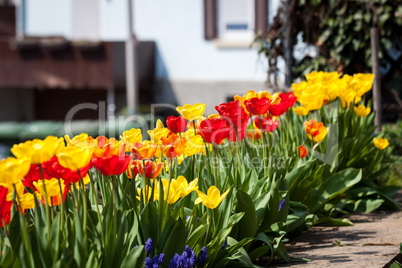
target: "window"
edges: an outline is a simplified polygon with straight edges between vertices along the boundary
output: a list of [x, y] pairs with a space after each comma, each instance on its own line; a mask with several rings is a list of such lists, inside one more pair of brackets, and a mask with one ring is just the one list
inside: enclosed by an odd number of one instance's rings
[[100, 1], [96, 0], [73, 0], [73, 33], [72, 40], [79, 40], [98, 41], [100, 37]]
[[242, 43], [242, 42], [248, 46], [254, 37], [255, 33], [261, 33], [263, 38], [265, 38], [268, 24], [268, 0], [204, 0], [204, 35], [206, 40], [214, 40], [218, 39], [224, 42]]
[[218, 33], [219, 39], [230, 41], [252, 41], [254, 36], [254, 23], [255, 17], [254, 0], [218, 0], [218, 10], [217, 14], [218, 18]]

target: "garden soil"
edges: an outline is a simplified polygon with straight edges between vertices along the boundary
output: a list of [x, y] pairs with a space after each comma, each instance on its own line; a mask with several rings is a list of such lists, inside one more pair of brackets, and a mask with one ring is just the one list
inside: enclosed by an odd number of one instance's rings
[[[301, 261], [297, 259], [292, 259], [290, 263], [277, 263], [269, 267], [358, 267], [383, 267], [395, 257], [399, 254], [400, 243], [402, 243], [402, 211], [378, 211], [373, 213], [350, 215], [349, 219], [354, 223], [354, 226], [336, 227], [316, 226], [304, 231], [292, 238], [286, 245], [290, 256], [294, 258], [303, 258], [310, 259], [310, 262]], [[402, 201], [402, 192], [399, 192], [396, 199], [400, 202]]]

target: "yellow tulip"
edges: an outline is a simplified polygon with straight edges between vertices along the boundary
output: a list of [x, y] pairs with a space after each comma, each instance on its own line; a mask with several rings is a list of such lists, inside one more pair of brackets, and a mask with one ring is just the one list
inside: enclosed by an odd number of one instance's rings
[[[135, 197], [139, 200], [140, 200], [141, 192], [142, 192], [144, 202], [146, 199], [146, 191], [145, 187], [144, 189], [137, 188], [137, 194], [139, 195]], [[154, 201], [158, 200], [159, 190], [158, 190], [155, 188], [153, 200]], [[148, 190], [148, 202], [151, 197], [151, 194], [153, 189], [149, 186], [147, 186]]]
[[205, 151], [205, 144], [204, 140], [201, 135], [197, 135], [190, 137], [187, 141], [186, 150], [185, 148], [184, 154], [187, 156], [189, 156], [197, 154]]
[[[60, 193], [61, 195], [60, 189], [60, 185], [64, 194], [64, 190], [65, 192], [64, 182], [61, 178], [60, 180], [60, 184], [59, 186], [59, 180], [55, 178], [53, 178], [49, 180], [44, 180], [44, 185], [42, 180], [40, 180], [32, 183], [39, 192], [42, 197], [45, 197], [47, 192], [47, 195], [48, 199], [47, 202], [49, 206], [56, 206], [61, 204]], [[45, 189], [46, 187], [46, 191], [45, 193]]]
[[97, 140], [90, 136], [86, 133], [81, 133], [81, 134], [74, 136], [71, 140], [70, 137], [67, 135], [64, 136], [68, 146], [74, 146], [82, 148], [94, 148], [98, 146], [98, 140]]
[[126, 151], [130, 151], [130, 148], [128, 147], [132, 147], [135, 143], [143, 141], [142, 140], [142, 136], [141, 129], [137, 129], [133, 128], [129, 130], [123, 132], [122, 136], [120, 136], [120, 138], [126, 145]]
[[[176, 180], [172, 179], [171, 181], [168, 199], [167, 200], [168, 203], [171, 204], [175, 203], [181, 196], [181, 186]], [[169, 184], [169, 180], [165, 179], [162, 179], [163, 186], [164, 190], [164, 198], [166, 197], [167, 193], [168, 186]], [[158, 187], [157, 187], [158, 189], [160, 188]]]
[[35, 206], [35, 199], [33, 194], [29, 193], [24, 193], [26, 194], [21, 195], [19, 201], [18, 201], [20, 205], [23, 209], [33, 209]]
[[158, 119], [156, 124], [156, 128], [159, 129], [161, 129], [165, 128], [163, 122], [159, 119]]
[[64, 138], [58, 138], [53, 136], [49, 136], [43, 140], [36, 139], [15, 145], [11, 148], [11, 151], [17, 158], [28, 157], [31, 159], [31, 164], [40, 164], [49, 160], [56, 155], [58, 151], [60, 151], [64, 146]]
[[[176, 202], [180, 197], [180, 191], [181, 187], [180, 184], [176, 183], [175, 180], [172, 180], [170, 186], [169, 195], [167, 199], [168, 204], [172, 204]], [[169, 180], [165, 179], [162, 179], [163, 189], [163, 197], [165, 200], [167, 193], [168, 186], [169, 184]], [[154, 200], [159, 200], [160, 196], [159, 195], [159, 184], [157, 181], [154, 185], [155, 192], [155, 196]]]
[[[17, 192], [16, 193], [18, 197], [21, 197], [23, 194], [25, 190], [25, 188], [21, 180], [17, 180], [19, 181], [15, 184], [4, 184], [0, 183], [0, 186], [2, 186], [8, 189], [8, 191], [6, 199], [8, 201], [12, 201], [12, 197], [14, 193], [15, 190], [16, 189]], [[15, 187], [15, 189], [13, 188]]]
[[356, 94], [356, 98], [359, 99], [367, 92], [371, 90], [374, 79], [374, 74], [369, 74], [371, 73], [366, 74], [362, 73], [356, 73], [358, 74], [354, 74], [353, 78], [355, 82], [356, 86], [355, 87]]
[[190, 121], [201, 119], [203, 114], [205, 110], [206, 104], [197, 103], [193, 105], [187, 104], [186, 104], [182, 107], [177, 107], [176, 110], [186, 119]]
[[[212, 114], [207, 117], [209, 119], [217, 118], [221, 118], [222, 117], [218, 114]], [[193, 128], [192, 130], [194, 131]]]
[[94, 148], [90, 149], [91, 148], [81, 148], [74, 146], [67, 146], [60, 151], [57, 156], [59, 161], [60, 165], [66, 168], [68, 168], [74, 171], [82, 168], [88, 165], [91, 160], [94, 150]]
[[303, 81], [298, 84], [293, 84], [292, 86], [294, 93], [297, 98], [297, 101], [305, 108], [310, 111], [311, 110], [317, 110], [321, 108], [326, 95], [323, 90], [322, 85], [321, 83], [315, 83]]
[[326, 85], [325, 98], [326, 99], [330, 101], [335, 100], [339, 95], [339, 91], [340, 87], [339, 82], [341, 80], [338, 80]]
[[7, 159], [4, 159], [0, 161], [0, 183], [5, 184], [12, 184], [10, 185], [16, 184], [29, 172], [30, 166], [30, 158], [27, 157], [21, 158], [8, 157]]
[[[33, 184], [37, 190], [41, 193], [42, 196], [45, 196], [45, 186], [46, 188], [47, 196], [50, 197], [59, 196], [60, 194], [59, 180], [55, 178], [53, 178], [49, 180], [44, 180], [45, 184], [44, 185], [42, 180], [34, 181]], [[63, 188], [64, 181], [61, 179], [60, 180], [60, 183], [62, 187], [63, 190], [64, 186]]]
[[154, 143], [158, 143], [159, 144], [162, 137], [164, 137], [166, 138], [170, 132], [168, 128], [156, 128], [152, 130], [148, 130], [148, 132], [147, 132], [150, 137], [150, 141]]
[[[324, 100], [334, 100], [339, 94], [340, 82], [339, 78], [340, 74], [336, 72], [329, 73], [325, 72], [313, 72], [305, 76], [307, 80], [299, 83], [300, 84], [293, 84], [292, 87], [297, 100], [302, 106], [308, 110], [317, 110], [321, 108], [323, 104]], [[302, 112], [300, 109], [300, 115]]]
[[[172, 183], [173, 179], [170, 186], [169, 195], [167, 199], [167, 203], [172, 204], [176, 202], [180, 197], [180, 185], [176, 183]], [[153, 188], [155, 189], [152, 189], [149, 185], [148, 188], [148, 201], [151, 197], [152, 190], [154, 190], [154, 194], [153, 201], [159, 200], [160, 199], [159, 192], [159, 182], [155, 181]], [[166, 179], [162, 179], [163, 189], [163, 197], [165, 200], [166, 194], [167, 196], [168, 180]], [[137, 199], [140, 200], [141, 191], [143, 196], [143, 200], [146, 200], [146, 193], [145, 188], [143, 189], [137, 188], [137, 192], [138, 194]]]
[[380, 137], [378, 138], [374, 138], [373, 140], [375, 147], [381, 150], [382, 150], [389, 146], [389, 143], [387, 139], [386, 138], [382, 138]]
[[362, 105], [357, 106], [359, 107], [354, 106], [354, 112], [360, 117], [364, 117], [368, 115], [370, 113], [371, 109], [370, 107], [366, 107]]
[[257, 95], [257, 96], [259, 99], [264, 98], [268, 98], [271, 102], [272, 105], [280, 103], [281, 99], [279, 96], [279, 93], [275, 93], [272, 95], [267, 91], [260, 91]]
[[[198, 189], [198, 185], [197, 187], [198, 179], [198, 178], [195, 179], [189, 183], [188, 183], [187, 179], [183, 176], [179, 176], [176, 181], [175, 179], [174, 181], [180, 186], [178, 187], [179, 191], [180, 197], [184, 197], [191, 193], [193, 191], [199, 190]], [[171, 184], [173, 183], [173, 179], [171, 183]]]
[[[178, 201], [178, 200], [180, 197], [180, 192], [176, 190], [176, 189], [171, 186], [169, 191], [169, 195], [167, 199], [167, 203], [172, 204], [173, 204]], [[167, 191], [167, 187], [165, 188], [164, 186], [164, 198], [166, 197]]]
[[215, 186], [211, 186], [208, 190], [207, 194], [204, 193], [198, 190], [197, 191], [199, 197], [195, 200], [195, 204], [201, 203], [202, 202], [204, 206], [205, 206], [211, 209], [215, 209], [223, 200], [229, 192], [230, 188], [225, 192], [221, 195], [219, 189]]
[[309, 112], [309, 110], [302, 106], [299, 106], [292, 109], [298, 116], [304, 116], [308, 114]]

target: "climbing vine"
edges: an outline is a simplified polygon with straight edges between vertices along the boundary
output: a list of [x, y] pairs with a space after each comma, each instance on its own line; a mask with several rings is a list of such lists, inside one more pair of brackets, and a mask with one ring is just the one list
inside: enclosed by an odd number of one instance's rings
[[[380, 52], [379, 57], [384, 68], [393, 69], [400, 69], [402, 62], [402, 0], [282, 0], [277, 13], [269, 27], [266, 39], [262, 39], [257, 36], [256, 41], [259, 46], [259, 53], [265, 56], [268, 60], [268, 83], [277, 84], [277, 77], [279, 72], [278, 59], [284, 56], [285, 28], [290, 25], [293, 46], [297, 43], [297, 39], [301, 39], [306, 45], [314, 46], [316, 54], [312, 56], [309, 49], [297, 57], [293, 56], [293, 77], [300, 77], [314, 70], [331, 71], [336, 71], [344, 73], [369, 72], [371, 68], [370, 28], [374, 25], [378, 26], [380, 37]], [[288, 24], [290, 18], [291, 24]]]

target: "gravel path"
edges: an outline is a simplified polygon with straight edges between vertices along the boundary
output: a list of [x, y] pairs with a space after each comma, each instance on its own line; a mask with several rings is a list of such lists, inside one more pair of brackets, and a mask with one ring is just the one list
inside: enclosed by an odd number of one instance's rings
[[[333, 227], [315, 226], [290, 239], [290, 243], [287, 245], [289, 256], [297, 258], [306, 258], [312, 260], [311, 262], [304, 262], [297, 260], [293, 260], [289, 263], [274, 264], [272, 267], [364, 267], [382, 267], [385, 265], [399, 253], [399, 243], [402, 243], [402, 211], [393, 212], [385, 211], [380, 211], [373, 213], [352, 215], [348, 218], [356, 225], [343, 227]], [[334, 241], [339, 241], [344, 246], [333, 246]], [[402, 196], [400, 192], [398, 197]]]

